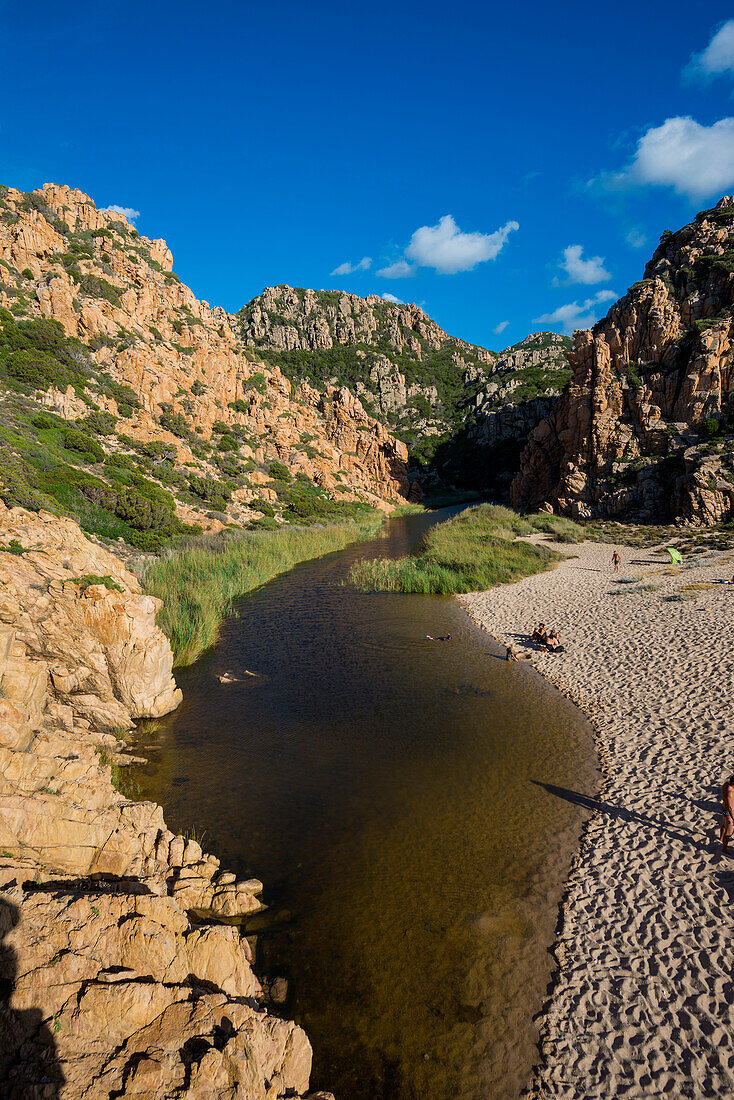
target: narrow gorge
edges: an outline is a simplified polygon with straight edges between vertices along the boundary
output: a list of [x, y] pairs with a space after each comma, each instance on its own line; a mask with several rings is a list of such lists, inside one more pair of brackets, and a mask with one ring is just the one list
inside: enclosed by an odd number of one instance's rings
[[[501, 889], [478, 900], [465, 880], [455, 886], [458, 927], [435, 906], [421, 942], [431, 941], [436, 974], [456, 984], [449, 998], [414, 983], [421, 945], [402, 953], [368, 929], [375, 989], [352, 1011], [350, 976], [335, 972], [328, 1009], [301, 1001], [292, 1021], [257, 958], [251, 929], [267, 925], [268, 882], [241, 870], [270, 851], [260, 835], [248, 850], [247, 817], [225, 836], [234, 872], [203, 850], [199, 822], [181, 812], [190, 791], [160, 791], [190, 835], [175, 834], [137, 783], [156, 782], [155, 719], [170, 733], [169, 764], [190, 705], [197, 716], [195, 751], [184, 745], [189, 779], [216, 754], [218, 786], [201, 786], [200, 805], [220, 828], [231, 759], [249, 765], [228, 736], [265, 737], [262, 801], [283, 802], [269, 779], [290, 757], [275, 758], [266, 735], [297, 698], [299, 713], [277, 727], [293, 754], [293, 774], [319, 777], [318, 799], [326, 806], [338, 737], [315, 763], [303, 746], [344, 724], [358, 731], [362, 706], [375, 727], [349, 750], [364, 757], [355, 792], [379, 758], [387, 798], [365, 833], [374, 839], [399, 806], [410, 822], [416, 850], [433, 828], [447, 844], [433, 848], [432, 881], [452, 882], [461, 847], [450, 825], [452, 805], [408, 760], [410, 747], [492, 782], [514, 766], [505, 749], [527, 737], [523, 780], [592, 791], [597, 778], [587, 729], [531, 676], [469, 637], [463, 610], [436, 597], [413, 610], [408, 597], [344, 594], [346, 548], [386, 519], [459, 494], [510, 501], [514, 508], [591, 523], [676, 524], [689, 535], [723, 530], [734, 521], [734, 198], [726, 196], [675, 233], [667, 230], [641, 278], [591, 330], [565, 336], [540, 330], [498, 353], [448, 335], [417, 305], [333, 291], [274, 285], [233, 313], [199, 300], [175, 273], [166, 241], [143, 237], [119, 210], [100, 210], [84, 192], [50, 183], [32, 193], [0, 186], [0, 977], [2, 981], [0, 1091], [11, 1100], [190, 1097], [226, 1100], [329, 1099], [330, 1091], [312, 1091], [309, 1015], [331, 1062], [315, 1074], [319, 1089], [338, 1081], [386, 1096], [444, 1097], [456, 1078], [473, 1098], [491, 1083], [499, 1097], [502, 1058], [523, 1047], [506, 1080], [507, 1097], [519, 1095], [536, 1054], [534, 1032], [514, 1044], [507, 1020], [520, 1032], [541, 1004], [557, 907], [586, 804], [556, 815], [549, 867], [522, 860], [479, 796], [455, 814], [475, 848], [474, 885], [484, 863], [505, 867]], [[211, 584], [231, 545], [318, 530], [323, 542], [260, 574], [226, 579], [207, 642], [180, 650], [148, 579], [159, 563], [173, 562], [168, 584], [185, 619], [201, 613], [195, 588]], [[181, 677], [193, 690], [183, 707], [173, 668], [206, 651], [237, 597], [294, 564], [333, 549], [345, 554], [309, 567], [314, 609], [294, 600], [292, 578], [261, 589], [246, 607], [265, 609], [254, 636], [275, 635], [233, 672], [217, 649]], [[500, 1013], [470, 960], [462, 985], [443, 951], [446, 943], [497, 945], [492, 988], [519, 986], [523, 1017]], [[323, 896], [332, 903], [331, 942], [348, 942], [349, 930], [337, 922], [338, 877], [355, 869], [330, 854], [360, 839], [338, 825], [308, 851], [321, 864]], [[201, 667], [221, 658], [217, 688], [258, 677], [257, 654], [278, 667], [279, 685], [261, 683], [234, 708], [207, 705]], [[416, 549], [396, 520], [368, 550], [374, 558]], [[410, 1059], [368, 1016], [375, 1003], [409, 1032]], [[413, 1004], [378, 997], [381, 959], [398, 986], [403, 971]], [[421, 917], [390, 898], [391, 936], [419, 927]], [[396, 759], [437, 817], [423, 816], [395, 780]], [[328, 984], [329, 949], [314, 930], [319, 976], [310, 989]], [[298, 880], [301, 867], [291, 850], [272, 870]], [[534, 930], [520, 912], [525, 895], [542, 909]], [[233, 616], [222, 633], [238, 653], [243, 631]], [[285, 807], [283, 831], [297, 843], [299, 814]], [[383, 889], [393, 891], [398, 874], [386, 849]], [[467, 1059], [437, 1061], [452, 1037]], [[436, 657], [453, 630], [458, 657]], [[549, 744], [543, 713], [564, 728]], [[393, 720], [401, 735], [374, 745]], [[514, 710], [528, 720], [515, 730], [504, 719]], [[319, 924], [315, 908], [292, 935]], [[456, 763], [464, 734], [471, 750]]]

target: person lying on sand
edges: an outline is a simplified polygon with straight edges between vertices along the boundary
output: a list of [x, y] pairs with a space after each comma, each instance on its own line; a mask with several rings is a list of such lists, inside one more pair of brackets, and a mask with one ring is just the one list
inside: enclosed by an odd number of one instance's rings
[[560, 638], [557, 630], [552, 629], [546, 639], [546, 646], [550, 651], [554, 651], [560, 647]]
[[724, 783], [722, 787], [722, 801], [723, 807], [720, 828], [720, 840], [722, 853], [727, 853], [729, 841], [734, 831], [734, 776], [730, 776]]
[[545, 628], [545, 624], [541, 622], [531, 636], [531, 642], [538, 647], [546, 645], [547, 641], [547, 634]]

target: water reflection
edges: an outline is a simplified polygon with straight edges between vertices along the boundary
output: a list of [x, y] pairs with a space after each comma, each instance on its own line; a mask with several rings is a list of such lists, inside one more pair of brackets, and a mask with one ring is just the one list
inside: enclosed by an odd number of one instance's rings
[[[435, 518], [420, 516], [391, 522], [386, 537], [300, 567], [242, 600], [215, 650], [179, 677], [185, 703], [162, 724], [149, 747], [150, 764], [136, 776], [146, 793], [162, 802], [171, 828], [195, 825], [227, 866], [263, 879], [276, 921], [260, 938], [261, 960], [268, 970], [291, 978], [290, 1012], [307, 1028], [315, 1048], [314, 1087], [328, 1087], [344, 1100], [435, 1100], [515, 1097], [532, 1061], [534, 1036], [530, 1020], [541, 1004], [550, 971], [547, 947], [552, 938], [561, 886], [585, 807], [550, 794], [553, 785], [593, 794], [595, 781], [588, 730], [568, 702], [550, 691], [528, 668], [498, 660], [498, 650], [452, 599], [361, 594], [340, 584], [354, 559], [408, 552]], [[451, 632], [451, 643], [426, 639]]]

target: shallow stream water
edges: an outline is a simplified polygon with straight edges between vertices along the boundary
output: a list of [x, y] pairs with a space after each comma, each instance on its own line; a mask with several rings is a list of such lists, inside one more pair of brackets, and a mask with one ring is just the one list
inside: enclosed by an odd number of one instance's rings
[[[382, 537], [298, 567], [241, 600], [214, 650], [176, 677], [185, 694], [182, 706], [137, 746], [150, 762], [135, 771], [144, 795], [162, 803], [170, 829], [194, 829], [228, 869], [264, 880], [269, 911], [257, 936], [260, 972], [289, 978], [290, 999], [280, 1010], [304, 1025], [315, 1048], [312, 1088], [329, 1088], [341, 1100], [507, 1100], [517, 1096], [534, 1060], [536, 1036], [532, 1019], [542, 1005], [553, 966], [550, 952], [562, 889], [585, 813], [579, 806], [546, 790], [543, 783], [592, 796], [598, 783], [590, 730], [578, 711], [527, 667], [502, 661], [499, 648], [452, 598], [359, 593], [341, 582], [359, 558], [408, 554], [432, 524], [453, 514], [448, 510], [389, 521]], [[225, 672], [238, 682], [219, 683]]]

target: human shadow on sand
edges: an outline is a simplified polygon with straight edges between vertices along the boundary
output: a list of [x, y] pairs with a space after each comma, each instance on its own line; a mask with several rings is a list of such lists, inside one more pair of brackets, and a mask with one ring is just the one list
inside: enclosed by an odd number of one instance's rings
[[0, 896], [0, 1095], [11, 1100], [55, 1100], [59, 1097], [66, 1079], [62, 1070], [53, 1033], [44, 1019], [41, 1008], [13, 1009], [10, 1003], [18, 971], [16, 952], [6, 941], [6, 937], [18, 923], [20, 917], [19, 908]]
[[711, 852], [711, 841], [699, 839], [693, 832], [672, 826], [664, 818], [657, 818], [631, 810], [561, 787], [531, 779], [534, 785], [541, 787], [552, 795], [593, 812], [597, 811], [605, 814], [613, 819], [644, 825], [703, 852]]

